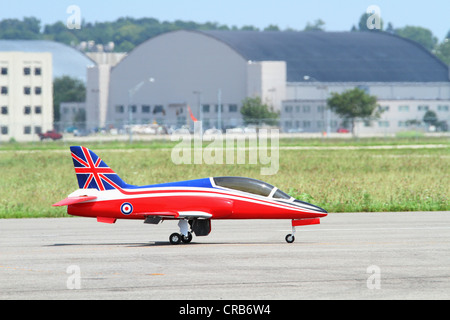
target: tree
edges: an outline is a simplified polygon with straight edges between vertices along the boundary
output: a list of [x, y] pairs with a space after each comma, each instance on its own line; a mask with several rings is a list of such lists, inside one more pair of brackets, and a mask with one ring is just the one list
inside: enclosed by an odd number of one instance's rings
[[424, 114], [423, 121], [423, 122], [427, 124], [429, 127], [432, 126], [436, 126], [437, 122], [438, 124], [438, 119], [436, 113], [433, 111], [429, 110]]
[[380, 114], [380, 111], [375, 111], [377, 107], [377, 97], [369, 95], [363, 90], [355, 87], [354, 89], [345, 91], [341, 94], [336, 93], [332, 93], [330, 98], [327, 101], [328, 107], [346, 121], [350, 121], [352, 125], [352, 134], [355, 135], [355, 124], [358, 119], [368, 121], [379, 118]]
[[443, 42], [436, 47], [435, 52], [436, 56], [439, 57], [442, 61], [448, 65], [450, 65], [450, 38], [446, 38]]
[[438, 40], [433, 34], [430, 30], [422, 27], [412, 26], [404, 26], [406, 27], [395, 29], [395, 33], [400, 36], [417, 42], [430, 51], [434, 49], [438, 42]]
[[380, 29], [375, 29], [377, 28], [372, 29], [369, 29], [367, 25], [369, 20], [370, 23], [370, 19], [374, 19], [374, 18], [373, 14], [365, 13], [360, 17], [360, 19], [358, 25], [359, 29], [357, 30], [362, 31], [379, 31], [383, 30], [384, 22], [380, 17]]
[[313, 23], [311, 24], [308, 22], [304, 30], [305, 31], [324, 31], [324, 27], [325, 23], [323, 20], [319, 19], [318, 19]]
[[243, 117], [244, 121], [246, 125], [252, 124], [259, 125], [263, 123], [270, 125], [276, 125], [278, 120], [279, 114], [273, 111], [273, 108], [269, 107], [267, 104], [263, 104], [260, 97], [253, 98], [246, 98], [243, 102], [243, 106], [241, 109], [241, 113]]
[[85, 86], [83, 82], [77, 79], [72, 78], [68, 76], [62, 76], [64, 77], [55, 78], [54, 81], [53, 88], [54, 120], [56, 122], [60, 120], [60, 104], [63, 102], [84, 102], [86, 98], [86, 90]]

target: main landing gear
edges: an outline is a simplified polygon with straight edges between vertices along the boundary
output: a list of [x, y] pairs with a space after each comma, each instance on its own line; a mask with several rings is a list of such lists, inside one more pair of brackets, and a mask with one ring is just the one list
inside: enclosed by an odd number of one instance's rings
[[189, 224], [187, 220], [180, 220], [178, 224], [178, 225], [180, 229], [180, 233], [174, 233], [170, 235], [169, 240], [172, 245], [177, 245], [181, 243], [183, 243], [187, 244], [191, 242], [193, 238], [192, 233], [188, 231], [189, 229]]
[[169, 240], [172, 245], [176, 245], [182, 243], [183, 243], [187, 244], [191, 242], [193, 237], [191, 231], [190, 233], [189, 231], [187, 236], [178, 233], [174, 233], [170, 235]]

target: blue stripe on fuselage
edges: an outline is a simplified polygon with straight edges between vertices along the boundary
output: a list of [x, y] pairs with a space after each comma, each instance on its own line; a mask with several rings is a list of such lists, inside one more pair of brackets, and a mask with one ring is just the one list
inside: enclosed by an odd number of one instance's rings
[[203, 178], [205, 179], [201, 179], [185, 181], [173, 182], [169, 183], [159, 184], [144, 186], [135, 186], [129, 185], [125, 188], [130, 189], [135, 189], [154, 188], [175, 187], [192, 187], [209, 188], [213, 188], [213, 187], [209, 178]]

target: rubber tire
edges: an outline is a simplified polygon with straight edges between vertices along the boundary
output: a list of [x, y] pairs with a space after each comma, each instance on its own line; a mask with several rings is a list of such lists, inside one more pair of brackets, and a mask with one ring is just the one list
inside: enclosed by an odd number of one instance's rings
[[287, 243], [291, 243], [290, 244], [295, 242], [295, 236], [291, 234], [288, 234], [285, 239]]
[[182, 235], [181, 235], [177, 233], [174, 233], [170, 235], [169, 240], [172, 245], [177, 245], [181, 243], [182, 239]]
[[186, 237], [183, 235], [181, 235], [181, 241], [186, 244], [188, 244], [192, 241], [193, 237], [191, 232], [188, 232], [188, 236]]

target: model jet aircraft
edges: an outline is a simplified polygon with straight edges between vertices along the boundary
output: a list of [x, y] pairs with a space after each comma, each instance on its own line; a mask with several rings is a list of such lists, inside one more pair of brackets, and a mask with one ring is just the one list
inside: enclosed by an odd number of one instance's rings
[[179, 220], [180, 233], [172, 233], [169, 238], [171, 244], [190, 243], [192, 239], [192, 233], [199, 237], [209, 235], [211, 231], [211, 219], [287, 219], [292, 220], [292, 234], [286, 235], [286, 242], [293, 243], [295, 239], [296, 226], [320, 224], [320, 218], [327, 216], [327, 212], [323, 209], [308, 203], [297, 200], [272, 185], [258, 180], [241, 177], [215, 177], [195, 180], [143, 186], [135, 186], [127, 184], [92, 151], [82, 146], [70, 147], [77, 178], [80, 189], [76, 191], [63, 200], [52, 206], [68, 206], [68, 215], [97, 218], [98, 222], [113, 224], [119, 219], [132, 219], [143, 220], [147, 224], [158, 224], [164, 220]]

